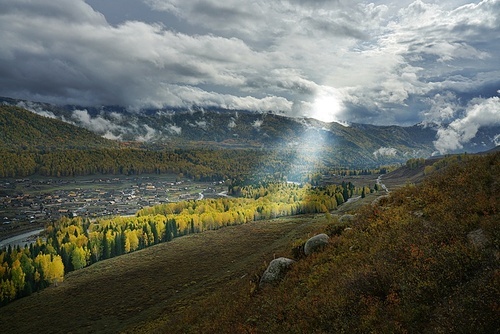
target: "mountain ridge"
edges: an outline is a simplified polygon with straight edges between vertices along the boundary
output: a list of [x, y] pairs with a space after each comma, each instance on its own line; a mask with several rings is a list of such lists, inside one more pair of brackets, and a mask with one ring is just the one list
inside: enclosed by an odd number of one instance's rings
[[[336, 122], [326, 123], [310, 118], [297, 118], [271, 113], [255, 113], [242, 110], [230, 110], [214, 108], [207, 109], [197, 108], [191, 109], [169, 108], [136, 112], [127, 111], [125, 107], [111, 106], [95, 107], [61, 106], [4, 98], [0, 98], [0, 103], [20, 106], [40, 115], [49, 116], [90, 131], [102, 137], [119, 141], [139, 143], [143, 147], [154, 149], [170, 147], [245, 148], [272, 149], [282, 149], [315, 154], [337, 165], [377, 165], [404, 162], [410, 158], [432, 156], [436, 151], [434, 144], [438, 130], [436, 126], [420, 124], [406, 127], [394, 125], [383, 126], [357, 123], [341, 124]], [[495, 145], [494, 138], [500, 131], [500, 126], [489, 128], [480, 128], [475, 138], [461, 149], [449, 153], [457, 153], [466, 151], [470, 153], [492, 149]]]

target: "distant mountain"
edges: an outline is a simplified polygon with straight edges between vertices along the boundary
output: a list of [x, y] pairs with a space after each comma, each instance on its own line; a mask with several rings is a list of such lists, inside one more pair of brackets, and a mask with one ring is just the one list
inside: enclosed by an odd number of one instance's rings
[[60, 120], [41, 116], [22, 108], [6, 105], [0, 105], [0, 148], [5, 149], [35, 149], [39, 150], [71, 148], [84, 149], [103, 147], [116, 147], [117, 143], [101, 137], [90, 131], [67, 123]]
[[[272, 149], [287, 150], [310, 157], [317, 157], [330, 164], [345, 166], [369, 166], [403, 162], [412, 157], [429, 157], [435, 152], [434, 143], [438, 128], [433, 126], [415, 125], [410, 127], [355, 124], [344, 125], [337, 123], [325, 123], [311, 118], [295, 118], [269, 113], [256, 113], [242, 110], [208, 109], [165, 109], [131, 112], [122, 107], [112, 106], [104, 106], [100, 108], [75, 106], [58, 106], [4, 98], [0, 98], [0, 103], [20, 106], [39, 114], [55, 118], [89, 130], [105, 138], [136, 142], [149, 148], [178, 147], [219, 147]], [[461, 150], [472, 153], [494, 148], [494, 137], [500, 133], [499, 126], [491, 128], [481, 128], [475, 138]]]

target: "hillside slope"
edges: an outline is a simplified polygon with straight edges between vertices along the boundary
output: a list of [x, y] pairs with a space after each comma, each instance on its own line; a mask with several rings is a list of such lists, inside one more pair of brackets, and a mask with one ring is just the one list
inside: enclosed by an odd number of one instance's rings
[[14, 150], [21, 149], [59, 149], [72, 148], [81, 149], [111, 147], [118, 146], [115, 142], [105, 139], [87, 130], [67, 123], [60, 120], [44, 117], [18, 107], [4, 105], [0, 105], [0, 149], [10, 149]]
[[[500, 164], [500, 152], [453, 163], [433, 173], [417, 186], [408, 186], [395, 191], [377, 204], [363, 207], [350, 224], [351, 229], [326, 228], [326, 232], [332, 236], [330, 245], [324, 252], [298, 262], [279, 286], [265, 289], [252, 297], [220, 295], [203, 305], [187, 309], [196, 325], [195, 331], [278, 333], [329, 333], [333, 332], [360, 333], [497, 333], [500, 326], [500, 312], [497, 304], [500, 299]], [[147, 330], [168, 328], [151, 322]], [[231, 300], [223, 304], [219, 300]]]

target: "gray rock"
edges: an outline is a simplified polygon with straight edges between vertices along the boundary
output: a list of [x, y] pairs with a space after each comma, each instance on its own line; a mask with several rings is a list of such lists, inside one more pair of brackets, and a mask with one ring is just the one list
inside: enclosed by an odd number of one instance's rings
[[484, 248], [489, 244], [489, 240], [487, 236], [485, 235], [484, 230], [480, 228], [475, 230], [468, 233], [467, 236], [468, 241], [475, 247], [479, 249], [483, 249]]
[[323, 233], [324, 234], [319, 234], [311, 238], [305, 243], [304, 250], [305, 255], [307, 256], [324, 248], [329, 242], [329, 236]]
[[263, 274], [260, 280], [259, 285], [261, 287], [266, 284], [273, 284], [278, 282], [283, 279], [286, 273], [290, 267], [295, 261], [291, 259], [282, 257], [272, 260]]
[[423, 211], [422, 211], [418, 210], [420, 211], [415, 211], [414, 210], [413, 215], [420, 218], [421, 216], [422, 218], [424, 214]]

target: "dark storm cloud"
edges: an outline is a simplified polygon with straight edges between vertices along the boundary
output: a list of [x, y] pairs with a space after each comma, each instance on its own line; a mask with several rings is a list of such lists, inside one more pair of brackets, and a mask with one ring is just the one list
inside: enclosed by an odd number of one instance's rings
[[197, 105], [279, 112], [309, 116], [328, 121], [337, 120], [375, 123], [379, 124], [454, 121], [468, 116], [472, 110], [495, 117], [497, 113], [494, 97], [498, 96], [500, 71], [498, 60], [500, 53], [500, 0], [468, 1], [399, 1], [377, 0], [372, 3], [361, 1], [322, 1], [290, 0], [286, 1], [146, 0], [140, 1], [96, 0], [0, 0], [0, 95], [51, 102], [89, 105], [118, 104], [132, 108]]

